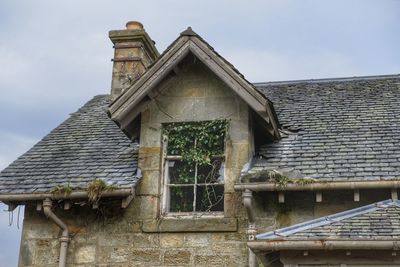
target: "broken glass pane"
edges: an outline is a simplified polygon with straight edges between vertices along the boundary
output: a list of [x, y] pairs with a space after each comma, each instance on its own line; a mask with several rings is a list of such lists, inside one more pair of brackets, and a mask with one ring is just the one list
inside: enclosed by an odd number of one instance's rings
[[223, 183], [224, 181], [223, 177], [224, 175], [224, 166], [222, 161], [218, 159], [219, 160], [214, 160], [211, 165], [200, 165], [198, 166], [198, 170], [197, 183]]
[[196, 211], [223, 211], [224, 209], [224, 186], [222, 185], [206, 185], [200, 186], [201, 185], [197, 186], [197, 190], [196, 195], [197, 193], [196, 206]]

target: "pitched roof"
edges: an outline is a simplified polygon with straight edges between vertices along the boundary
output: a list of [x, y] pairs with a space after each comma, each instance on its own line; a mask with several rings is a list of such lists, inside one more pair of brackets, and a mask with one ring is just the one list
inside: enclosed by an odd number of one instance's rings
[[400, 179], [400, 74], [383, 76], [280, 82], [256, 84], [257, 89], [264, 93], [273, 103], [283, 131], [281, 140], [263, 145], [258, 149], [258, 154], [250, 171], [254, 173], [267, 169], [282, 170], [298, 178], [311, 178], [325, 180], [345, 181], [395, 179]]
[[301, 240], [305, 240], [309, 241], [314, 240], [375, 240], [379, 241], [388, 240], [400, 240], [400, 201], [387, 200], [332, 215], [298, 224], [292, 226], [261, 234], [256, 236], [256, 240], [269, 240], [273, 241], [280, 240], [290, 241]]
[[275, 139], [279, 138], [279, 133], [278, 129], [279, 123], [273, 110], [273, 106], [266, 96], [261, 93], [249, 82], [226, 60], [222, 57], [203, 39], [189, 28], [181, 33], [180, 37], [173, 42], [150, 67], [131, 87], [126, 89], [110, 106], [109, 111], [110, 116], [124, 131], [132, 122], [148, 105], [160, 92], [153, 92], [154, 88], [161, 83], [173, 78], [175, 75], [179, 74], [178, 65], [190, 52], [205, 65], [252, 108], [261, 120], [268, 134]]
[[85, 188], [89, 182], [96, 178], [101, 179], [120, 188], [131, 187], [135, 185], [140, 178], [137, 174], [137, 145], [132, 143], [121, 131], [115, 123], [109, 119], [106, 112], [110, 101], [109, 95], [100, 95], [95, 97], [74, 113], [65, 121], [52, 131], [39, 142], [0, 173], [0, 194], [14, 193], [15, 194], [49, 192], [55, 187], [69, 185], [73, 188]]

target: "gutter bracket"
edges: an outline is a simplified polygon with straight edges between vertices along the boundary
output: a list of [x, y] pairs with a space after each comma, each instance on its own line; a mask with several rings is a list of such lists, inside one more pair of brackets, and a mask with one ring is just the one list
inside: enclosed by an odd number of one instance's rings
[[121, 206], [124, 209], [126, 209], [134, 198], [135, 198], [135, 192], [133, 187], [131, 193], [131, 194], [122, 199]]

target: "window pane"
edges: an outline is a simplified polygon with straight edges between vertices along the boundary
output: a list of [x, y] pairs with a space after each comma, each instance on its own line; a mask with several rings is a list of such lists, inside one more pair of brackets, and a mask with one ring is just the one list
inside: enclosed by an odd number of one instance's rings
[[205, 185], [203, 186], [197, 186], [196, 212], [197, 211], [223, 211], [224, 209], [224, 186], [222, 185]]
[[180, 161], [170, 161], [168, 165], [169, 167], [169, 173], [170, 179], [169, 183], [172, 184], [194, 184], [195, 182], [195, 165]]
[[223, 183], [224, 181], [224, 166], [223, 162], [219, 159], [213, 161], [211, 165], [199, 165], [198, 168], [198, 173], [197, 182], [200, 183], [213, 183], [211, 184], [218, 183]]
[[170, 189], [170, 212], [192, 212], [193, 210], [194, 190], [192, 186], [187, 186], [181, 187], [177, 186], [179, 187], [169, 187]]

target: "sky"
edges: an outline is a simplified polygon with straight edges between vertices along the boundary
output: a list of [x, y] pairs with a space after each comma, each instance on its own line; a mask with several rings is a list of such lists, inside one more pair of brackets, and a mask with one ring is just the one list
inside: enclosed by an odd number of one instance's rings
[[[23, 1], [0, 1], [0, 169], [4, 168], [95, 95], [110, 93], [113, 48], [108, 37], [108, 30], [123, 29], [128, 20], [140, 20], [151, 38], [156, 41], [156, 47], [161, 52], [189, 26], [206, 40], [252, 82], [395, 74], [400, 74], [400, 0], [326, 0], [280, 1], [258, 0], [241, 1], [233, 0], [213, 0], [115, 1], [87, 0], [53, 1], [49, 0]], [[8, 227], [9, 213], [0, 211], [0, 267], [17, 266], [20, 231], [17, 227], [17, 208], [14, 212], [14, 223]], [[21, 207], [19, 225], [21, 229], [23, 211]]]

